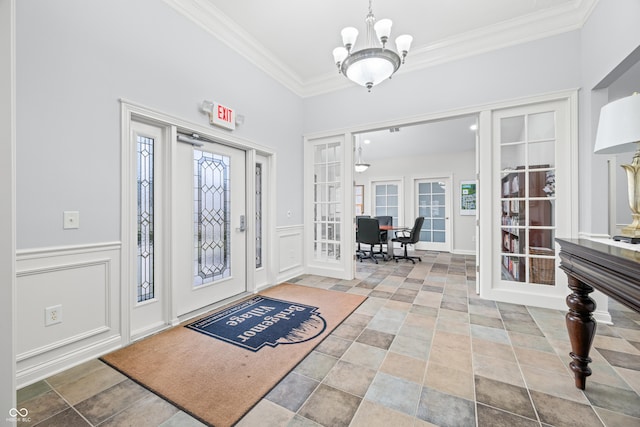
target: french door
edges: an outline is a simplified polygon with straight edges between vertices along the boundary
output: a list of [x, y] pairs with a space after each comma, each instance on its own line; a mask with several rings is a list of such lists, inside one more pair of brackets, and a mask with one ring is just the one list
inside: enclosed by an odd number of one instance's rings
[[[437, 178], [419, 179], [415, 180], [414, 191], [414, 199], [416, 204], [415, 217], [421, 216], [425, 218], [420, 234], [419, 242], [415, 245], [416, 249], [451, 252], [451, 233], [450, 228], [451, 206], [450, 196], [451, 188], [451, 180], [447, 177]], [[406, 226], [409, 227], [413, 224], [407, 223]]]
[[490, 280], [481, 280], [481, 296], [492, 299], [515, 303], [563, 309], [565, 305], [564, 299], [568, 292], [566, 277], [559, 269], [555, 236], [572, 237], [574, 224], [572, 188], [572, 145], [569, 100], [558, 100], [494, 111], [491, 125], [493, 134], [492, 153], [493, 160], [491, 202], [486, 204], [491, 208], [492, 252]]
[[203, 145], [194, 145], [187, 143], [177, 143], [175, 154], [175, 172], [173, 177], [172, 230], [173, 295], [177, 316], [181, 316], [246, 291], [246, 228], [249, 220], [245, 215], [246, 194], [245, 151], [215, 143], [203, 141]]
[[372, 199], [373, 204], [372, 209], [374, 216], [388, 216], [392, 217], [392, 224], [395, 226], [403, 225], [403, 211], [402, 207], [404, 203], [402, 195], [403, 191], [402, 180], [390, 180], [386, 181], [372, 181], [372, 194], [374, 195]]

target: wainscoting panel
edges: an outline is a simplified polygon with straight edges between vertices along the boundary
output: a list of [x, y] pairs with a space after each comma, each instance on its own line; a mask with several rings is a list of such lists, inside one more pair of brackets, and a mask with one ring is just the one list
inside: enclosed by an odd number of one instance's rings
[[294, 226], [276, 227], [276, 235], [278, 251], [278, 272], [277, 283], [285, 281], [304, 273], [303, 246], [303, 225], [298, 225]]
[[[120, 288], [119, 283], [120, 243], [108, 243], [106, 244], [32, 250], [18, 252], [16, 265], [17, 313], [17, 381], [19, 387], [32, 383], [88, 359], [96, 357], [120, 345]], [[47, 320], [52, 317], [48, 310], [56, 310], [57, 322], [47, 325]]]

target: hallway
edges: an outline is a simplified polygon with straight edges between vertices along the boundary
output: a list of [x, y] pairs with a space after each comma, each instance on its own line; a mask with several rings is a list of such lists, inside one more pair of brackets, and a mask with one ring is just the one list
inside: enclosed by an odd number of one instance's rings
[[[593, 375], [588, 378], [586, 392], [576, 389], [568, 366], [570, 349], [564, 322], [564, 312], [481, 300], [475, 295], [475, 257], [421, 251], [422, 263], [388, 262], [377, 265], [367, 261], [357, 263], [357, 277], [352, 282], [307, 275], [291, 280], [301, 285], [367, 295], [368, 299], [239, 422], [238, 426], [487, 426], [627, 426], [640, 425], [640, 315], [612, 301], [610, 307], [615, 326], [599, 325], [591, 354]], [[19, 408], [27, 407], [34, 426], [109, 426], [124, 425], [147, 426], [198, 426], [199, 422], [100, 362], [94, 360], [20, 390], [18, 394]]]

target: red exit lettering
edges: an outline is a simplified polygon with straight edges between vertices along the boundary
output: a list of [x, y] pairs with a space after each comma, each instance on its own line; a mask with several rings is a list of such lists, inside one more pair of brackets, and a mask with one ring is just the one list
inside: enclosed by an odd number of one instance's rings
[[231, 123], [232, 118], [233, 110], [229, 108], [227, 108], [221, 105], [218, 105], [217, 111], [217, 115], [218, 119]]

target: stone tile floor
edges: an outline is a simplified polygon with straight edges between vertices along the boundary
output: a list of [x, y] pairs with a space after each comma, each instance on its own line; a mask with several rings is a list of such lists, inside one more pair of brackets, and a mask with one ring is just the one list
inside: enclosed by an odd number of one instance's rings
[[[568, 367], [570, 348], [564, 322], [565, 312], [482, 300], [475, 295], [475, 257], [422, 251], [423, 261], [414, 265], [407, 262], [357, 263], [357, 278], [349, 282], [306, 274], [293, 280], [299, 284], [370, 296], [363, 304], [266, 396], [238, 423], [239, 427], [268, 426], [457, 426], [640, 426], [640, 315], [612, 301], [610, 307], [614, 325], [599, 325], [591, 353], [593, 373], [584, 392], [575, 388], [572, 374]], [[93, 360], [18, 391], [19, 407], [28, 408], [31, 422], [22, 424], [45, 426], [199, 426], [199, 422], [172, 405], [97, 360]]]

